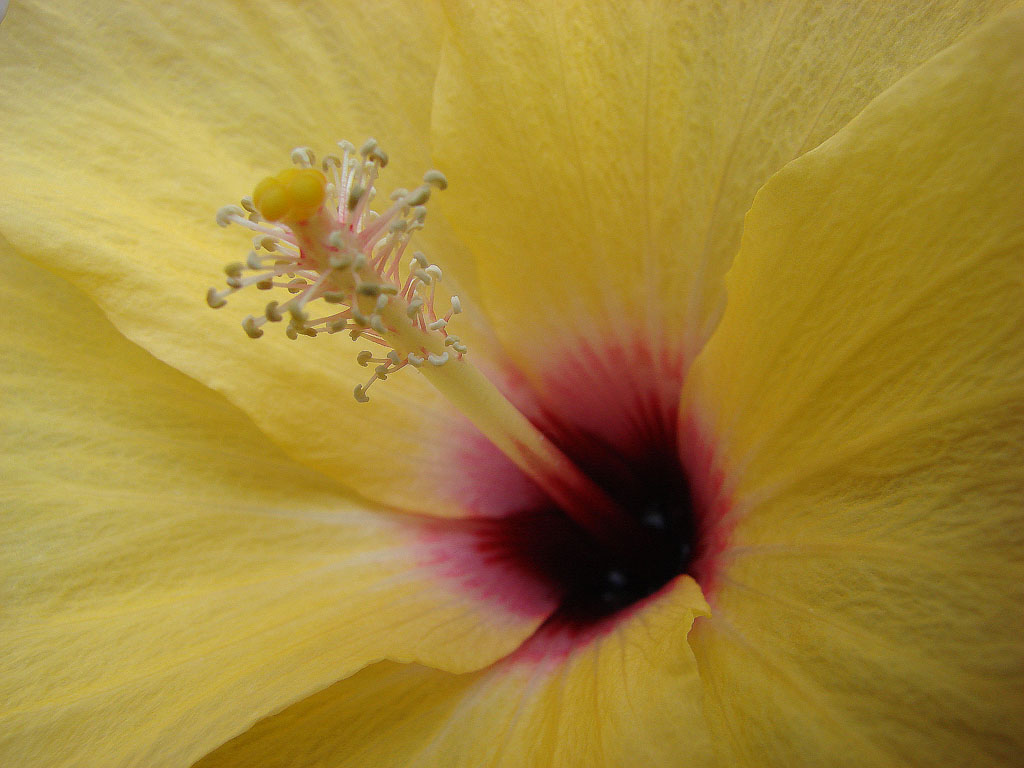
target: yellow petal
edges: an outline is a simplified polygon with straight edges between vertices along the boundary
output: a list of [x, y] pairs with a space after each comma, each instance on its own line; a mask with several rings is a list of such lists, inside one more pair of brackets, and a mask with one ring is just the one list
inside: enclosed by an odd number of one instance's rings
[[476, 599], [435, 567], [439, 531], [428, 546], [425, 531], [398, 518], [375, 514], [337, 485], [289, 460], [228, 402], [125, 340], [79, 292], [35, 266], [4, 252], [0, 288], [0, 406], [2, 471], [0, 583], [0, 764], [14, 766], [185, 766], [262, 718], [382, 658], [424, 663], [459, 672], [481, 668], [513, 650], [545, 617], [553, 601], [540, 593], [511, 612]]
[[696, 583], [684, 576], [666, 593], [606, 635], [563, 658], [534, 659], [512, 658], [478, 674], [455, 676], [413, 666], [379, 664], [264, 721], [200, 762], [196, 768], [222, 768], [259, 765], [263, 768], [312, 765], [396, 767], [521, 766], [586, 766], [590, 768], [710, 766], [710, 746], [701, 715], [699, 681], [686, 638], [695, 614], [706, 610]]
[[693, 370], [688, 400], [716, 454], [732, 510], [720, 520], [718, 533], [729, 538], [709, 600], [715, 614], [691, 634], [707, 690], [709, 719], [728, 766], [1009, 765], [1024, 755], [1024, 600], [1021, 593], [1024, 510], [1024, 214], [1019, 203], [1024, 173], [1024, 13], [1006, 15], [936, 57], [881, 96], [832, 140], [786, 167], [764, 187], [747, 217], [743, 243], [728, 281], [730, 301], [721, 325]]
[[[446, 441], [453, 416], [447, 405], [417, 375], [394, 376], [376, 392], [374, 407], [356, 409], [351, 392], [370, 375], [354, 361], [358, 346], [343, 338], [288, 341], [278, 329], [254, 343], [239, 328], [244, 315], [263, 313], [264, 294], [246, 297], [215, 313], [205, 305], [207, 287], [223, 281], [222, 265], [244, 259], [251, 239], [238, 229], [220, 230], [213, 221], [217, 209], [246, 195], [260, 178], [278, 170], [296, 144], [330, 152], [338, 139], [375, 136], [392, 156], [384, 184], [414, 187], [430, 164], [428, 144], [430, 97], [442, 31], [436, 8], [419, 2], [307, 3], [250, 2], [238, 7], [200, 2], [92, 3], [86, 13], [77, 2], [26, 2], [16, 3], [0, 34], [0, 186], [13, 192], [0, 200], [0, 231], [24, 254], [64, 273], [96, 300], [125, 335], [176, 367], [227, 395], [292, 455], [349, 484], [358, 477], [360, 491], [388, 504], [443, 514], [459, 514], [458, 497], [439, 481], [460, 450]], [[447, 278], [473, 284], [472, 268], [434, 211], [421, 244], [443, 267]], [[477, 355], [482, 348], [464, 314], [454, 325]]]
[[439, 202], [458, 232], [478, 255], [483, 296], [509, 352], [529, 376], [562, 356], [566, 347], [595, 341], [600, 349], [616, 344], [628, 354], [637, 336], [650, 349], [689, 362], [721, 315], [722, 277], [738, 247], [743, 217], [757, 190], [773, 172], [835, 132], [879, 92], [1005, 2], [882, 3], [682, 2], [671, 3], [491, 2], [451, 1], [452, 29], [439, 74], [433, 124], [437, 162], [452, 179], [451, 191]]

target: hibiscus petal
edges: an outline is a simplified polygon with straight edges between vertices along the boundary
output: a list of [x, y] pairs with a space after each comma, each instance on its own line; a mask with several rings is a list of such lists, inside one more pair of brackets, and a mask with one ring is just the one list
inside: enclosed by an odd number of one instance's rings
[[197, 768], [259, 765], [263, 768], [279, 768], [315, 765], [427, 768], [431, 766], [585, 766], [595, 768], [641, 765], [647, 768], [710, 765], [710, 745], [701, 714], [699, 680], [685, 637], [703, 601], [696, 583], [684, 576], [669, 592], [598, 640], [571, 653], [567, 658], [529, 659], [513, 658], [477, 674], [455, 676], [413, 666], [379, 664], [262, 722], [199, 763]]
[[[7, 766], [186, 765], [262, 718], [382, 658], [413, 661], [459, 672], [478, 669], [514, 650], [550, 612], [554, 600], [535, 593], [512, 612], [470, 597], [456, 582], [439, 576], [433, 563], [442, 531], [432, 531], [432, 550], [424, 545], [421, 527], [397, 517], [374, 513], [339, 486], [291, 461], [225, 400], [126, 341], [78, 291], [35, 266], [5, 252], [0, 290], [0, 368], [3, 471], [0, 573], [0, 762]], [[477, 579], [488, 577], [485, 563], [474, 569]]]
[[[277, 326], [256, 343], [245, 337], [239, 324], [247, 313], [262, 314], [267, 295], [252, 290], [216, 313], [203, 300], [209, 286], [223, 281], [223, 265], [244, 259], [251, 242], [245, 232], [215, 226], [215, 210], [249, 193], [260, 178], [287, 165], [290, 149], [302, 143], [329, 152], [337, 139], [375, 135], [392, 156], [384, 183], [414, 187], [427, 168], [430, 97], [442, 31], [436, 8], [419, 2], [309, 3], [250, 2], [240, 6], [189, 2], [130, 3], [19, 2], [4, 23], [0, 51], [0, 178], [5, 189], [18, 191], [0, 200], [0, 231], [24, 254], [66, 274], [100, 304], [123, 333], [165, 361], [227, 395], [292, 455], [349, 484], [359, 477], [361, 491], [385, 503], [447, 515], [461, 514], [458, 499], [436, 480], [452, 464], [445, 442], [453, 411], [419, 376], [402, 374], [374, 391], [374, 406], [356, 409], [351, 390], [370, 375], [354, 361], [359, 347], [340, 337], [289, 342]], [[434, 211], [420, 244], [445, 268], [446, 280], [463, 280], [473, 294], [473, 266]], [[462, 316], [454, 324], [477, 356], [485, 343]]]
[[660, 356], [662, 347], [689, 362], [721, 315], [722, 277], [738, 247], [743, 218], [757, 190], [772, 173], [837, 130], [878, 93], [1004, 3], [953, 2], [933, 3], [752, 3], [695, 1], [682, 3], [476, 2], [451, 0], [452, 29], [439, 72], [433, 125], [437, 161], [454, 182], [440, 204], [461, 237], [478, 253], [483, 295], [504, 343], [524, 372], [538, 379], [568, 345], [631, 349], [637, 334]]
[[709, 599], [715, 614], [691, 634], [706, 687], [710, 720], [729, 766], [1008, 765], [1024, 754], [1024, 595], [1023, 591], [1024, 510], [1024, 214], [1019, 204], [1024, 175], [1024, 13], [1009, 14], [941, 54], [883, 94], [834, 139], [783, 169], [763, 188], [746, 220], [743, 244], [729, 278], [730, 302], [720, 328], [694, 366], [687, 402], [716, 452], [730, 506], [716, 532], [730, 540], [718, 559]]

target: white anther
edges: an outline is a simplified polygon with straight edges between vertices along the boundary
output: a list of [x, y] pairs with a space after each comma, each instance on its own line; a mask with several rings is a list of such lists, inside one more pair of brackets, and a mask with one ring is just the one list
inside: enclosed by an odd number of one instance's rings
[[364, 403], [368, 402], [369, 400], [368, 396], [364, 392], [364, 386], [361, 384], [355, 386], [354, 391], [354, 396], [357, 402]]
[[457, 295], [453, 295], [450, 300], [450, 304], [451, 308], [453, 314], [460, 314], [462, 311], [462, 307], [460, 299]]
[[288, 311], [292, 318], [293, 322], [299, 325], [303, 324], [308, 320], [308, 316], [300, 306], [293, 304], [288, 307]]
[[254, 248], [262, 248], [270, 253], [278, 250], [278, 244], [276, 239], [268, 235], [261, 235], [253, 238]]
[[356, 291], [359, 295], [366, 296], [379, 296], [381, 292], [379, 284], [366, 282], [368, 283], [362, 283], [357, 286]]
[[390, 372], [390, 363], [384, 363], [375, 367], [375, 373], [376, 377], [382, 381], [386, 381], [388, 373]]
[[279, 310], [279, 303], [276, 301], [271, 301], [266, 305], [265, 312], [266, 319], [272, 322], [279, 322], [283, 320], [283, 317]]
[[207, 302], [210, 307], [214, 309], [225, 306], [227, 302], [222, 295], [218, 292], [216, 288], [211, 287], [208, 290], [206, 297]]
[[413, 190], [405, 199], [404, 203], [410, 207], [422, 205], [429, 200], [431, 192], [431, 187], [424, 185]]
[[428, 362], [435, 366], [441, 366], [448, 362], [449, 358], [448, 352], [444, 351], [441, 355], [429, 354], [427, 358]]
[[444, 174], [435, 169], [426, 172], [423, 177], [423, 182], [432, 185], [442, 191], [447, 189], [448, 182]]
[[245, 211], [237, 205], [228, 205], [221, 208], [217, 211], [216, 218], [217, 224], [222, 227], [227, 227], [231, 222], [231, 216], [241, 217], [245, 217]]
[[311, 148], [305, 147], [297, 147], [291, 151], [291, 160], [294, 164], [299, 165], [305, 168], [311, 168], [315, 163], [315, 155]]
[[328, 333], [334, 333], [342, 331], [346, 328], [348, 324], [348, 320], [345, 318], [341, 318], [328, 323]]
[[241, 198], [240, 203], [243, 208], [249, 213], [253, 213], [258, 212], [251, 197], [246, 196]]
[[373, 357], [373, 353], [367, 350], [363, 350], [358, 353], [356, 358], [359, 365], [363, 367], [366, 367]]
[[408, 228], [409, 222], [403, 219], [398, 219], [389, 224], [389, 231], [393, 233], [403, 232]]
[[387, 329], [383, 322], [381, 316], [377, 314], [371, 315], [369, 324], [371, 328], [379, 333], [386, 333]]
[[353, 269], [357, 271], [362, 269], [366, 266], [367, 262], [366, 256], [361, 252], [356, 254], [353, 264]]
[[297, 330], [293, 327], [289, 325], [286, 329], [286, 336], [292, 340], [296, 340], [298, 336]]
[[255, 251], [251, 251], [247, 257], [246, 266], [252, 270], [258, 270], [262, 268], [262, 261], [259, 255]]
[[341, 159], [334, 155], [326, 155], [321, 162], [321, 166], [324, 172], [329, 171], [331, 167], [339, 168], [342, 164]]
[[442, 318], [432, 322], [427, 325], [427, 330], [438, 330], [443, 329], [447, 325], [447, 321]]
[[347, 296], [343, 291], [326, 291], [321, 297], [326, 303], [333, 304], [341, 304], [346, 302]]
[[365, 327], [369, 325], [369, 318], [362, 314], [358, 309], [353, 306], [352, 309], [352, 318], [354, 322], [358, 325]]
[[332, 269], [344, 269], [349, 267], [352, 265], [353, 261], [351, 257], [347, 255], [334, 255], [329, 257], [328, 262], [328, 266]]
[[396, 350], [392, 350], [387, 353], [387, 358], [396, 366], [401, 364], [401, 359]]
[[365, 188], [359, 184], [355, 184], [349, 191], [348, 198], [346, 203], [349, 210], [351, 211], [355, 209], [358, 204], [360, 199], [365, 192]]
[[407, 356], [407, 362], [415, 367], [421, 367], [426, 359], [413, 353], [409, 353]]
[[388, 156], [386, 152], [378, 147], [377, 147], [367, 155], [368, 160], [372, 161], [378, 164], [380, 168], [386, 167], [388, 163]]
[[414, 276], [426, 285], [430, 284], [432, 279], [429, 273], [422, 269], [415, 269], [413, 272]]
[[425, 220], [428, 210], [423, 204], [412, 208], [410, 214], [413, 220], [412, 224], [410, 224], [410, 229], [415, 229], [422, 228], [424, 220]]
[[228, 277], [226, 280], [227, 285], [235, 289], [239, 289], [243, 287], [242, 279], [239, 277]]
[[380, 312], [387, 306], [390, 297], [385, 293], [381, 293], [377, 298], [375, 310], [376, 312]]
[[420, 310], [424, 303], [423, 298], [417, 297], [409, 302], [406, 312], [410, 318], [414, 317]]
[[459, 341], [459, 337], [455, 336], [446, 336], [444, 343], [446, 347], [452, 345]]
[[433, 276], [436, 282], [441, 283], [443, 275], [441, 268], [435, 264], [433, 264], [428, 266], [425, 270], [427, 273]]
[[358, 152], [365, 158], [378, 147], [378, 142], [372, 137], [366, 140]]
[[247, 335], [251, 338], [256, 339], [263, 335], [263, 330], [258, 327], [257, 319], [251, 315], [248, 315], [242, 322], [242, 326]]
[[246, 265], [240, 262], [232, 262], [224, 267], [224, 271], [227, 276], [236, 278], [241, 276], [246, 266]]
[[346, 140], [341, 141], [337, 142], [337, 146], [342, 150], [344, 154], [350, 154], [355, 152], [355, 146], [350, 142]]
[[414, 265], [418, 265], [418, 266], [423, 268], [427, 267], [429, 263], [425, 255], [421, 251], [417, 251], [413, 253], [413, 259], [410, 263], [410, 269], [415, 268]]
[[468, 348], [466, 345], [459, 343], [455, 343], [452, 345], [455, 350], [461, 354], [464, 354], [468, 352]]
[[392, 191], [389, 197], [392, 201], [398, 201], [404, 198], [409, 194], [409, 190], [405, 188], [397, 188]]

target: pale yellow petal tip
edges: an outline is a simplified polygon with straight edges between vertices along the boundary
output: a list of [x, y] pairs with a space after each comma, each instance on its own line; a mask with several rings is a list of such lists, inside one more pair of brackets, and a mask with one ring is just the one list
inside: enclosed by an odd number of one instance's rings
[[693, 612], [694, 618], [703, 617], [709, 617], [713, 614], [703, 590], [699, 584], [693, 577], [688, 574], [684, 574], [679, 577], [680, 581], [679, 587], [685, 602]]
[[[360, 353], [360, 364], [376, 363], [372, 377], [353, 391], [356, 401], [366, 403], [369, 386], [408, 365], [419, 367], [426, 361], [436, 368], [462, 359], [468, 350], [459, 337], [448, 332], [449, 321], [463, 310], [458, 296], [449, 296], [449, 311], [442, 310], [438, 287], [443, 277], [442, 270], [417, 251], [406, 257], [413, 234], [423, 227], [431, 191], [447, 189], [448, 181], [441, 172], [430, 169], [416, 189], [395, 191], [390, 207], [380, 213], [371, 208], [376, 182], [389, 157], [371, 138], [357, 151], [350, 142], [339, 142], [341, 157], [329, 155], [316, 168], [316, 155], [307, 147], [296, 148], [290, 156], [294, 166], [262, 180], [240, 206], [227, 205], [216, 214], [219, 226], [240, 225], [256, 233], [253, 250], [244, 262], [233, 262], [226, 267], [227, 289], [209, 288], [205, 301], [214, 310], [226, 305], [228, 296], [251, 285], [262, 291], [282, 287], [292, 296], [286, 302], [270, 301], [262, 313], [245, 317], [241, 327], [253, 340], [263, 335], [262, 325], [290, 318], [285, 334], [292, 339], [347, 331], [353, 340], [364, 339], [385, 347], [386, 354]], [[306, 308], [318, 300], [332, 307], [321, 317], [311, 318]]]

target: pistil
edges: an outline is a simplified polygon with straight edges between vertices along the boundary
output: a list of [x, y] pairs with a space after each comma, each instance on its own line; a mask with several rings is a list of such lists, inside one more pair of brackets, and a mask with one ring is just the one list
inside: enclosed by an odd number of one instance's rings
[[[361, 403], [368, 402], [370, 386], [407, 367], [416, 368], [504, 454], [549, 495], [560, 509], [608, 551], [624, 555], [642, 551], [646, 533], [638, 521], [616, 503], [539, 430], [467, 359], [468, 348], [447, 326], [462, 309], [458, 296], [448, 296], [449, 310], [440, 313], [442, 270], [419, 252], [407, 255], [413, 233], [423, 227], [431, 192], [447, 188], [447, 179], [438, 171], [428, 171], [416, 189], [394, 191], [391, 205], [379, 214], [371, 209], [380, 170], [387, 164], [387, 156], [371, 138], [357, 154], [352, 143], [340, 142], [341, 156], [328, 156], [317, 170], [312, 151], [300, 147], [291, 154], [295, 167], [263, 180], [241, 205], [220, 209], [218, 224], [238, 224], [255, 232], [254, 247], [246, 260], [226, 266], [228, 289], [208, 291], [207, 302], [213, 308], [223, 307], [232, 293], [253, 286], [260, 290], [284, 289], [291, 297], [268, 302], [262, 317], [248, 316], [241, 323], [248, 337], [260, 338], [265, 325], [289, 319], [286, 332], [290, 338], [347, 332], [352, 339], [374, 343], [382, 352], [359, 351], [357, 361], [364, 366], [375, 364], [369, 381], [355, 386], [353, 395]], [[325, 314], [311, 318], [311, 306], [326, 306]]]

